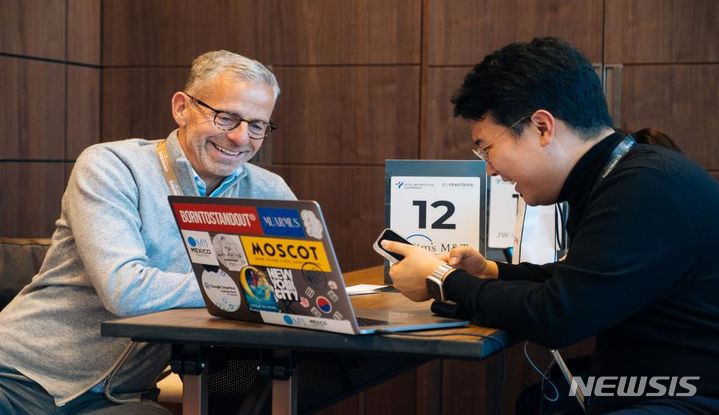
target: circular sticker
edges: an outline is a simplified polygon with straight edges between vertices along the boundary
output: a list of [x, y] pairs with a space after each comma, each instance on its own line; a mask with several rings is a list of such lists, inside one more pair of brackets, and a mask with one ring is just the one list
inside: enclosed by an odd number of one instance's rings
[[[307, 262], [302, 265], [302, 274], [304, 278], [308, 285], [314, 288], [318, 289], [322, 289], [327, 283], [327, 279], [324, 272], [322, 272], [319, 265], [311, 262]], [[308, 296], [312, 296], [308, 294]]]
[[326, 297], [322, 296], [318, 296], [315, 302], [316, 302], [317, 307], [324, 313], [329, 313], [332, 311], [332, 307], [331, 303]]
[[240, 271], [247, 263], [239, 237], [235, 235], [217, 234], [212, 238], [212, 242], [216, 256], [221, 263], [231, 271]]
[[224, 311], [233, 312], [239, 309], [241, 304], [241, 296], [238, 287], [228, 274], [221, 269], [216, 272], [204, 270], [202, 276], [202, 284], [206, 295], [213, 304]]

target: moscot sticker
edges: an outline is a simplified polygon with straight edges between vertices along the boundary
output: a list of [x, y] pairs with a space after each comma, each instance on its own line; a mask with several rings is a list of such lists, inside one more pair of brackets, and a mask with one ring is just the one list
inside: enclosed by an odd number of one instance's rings
[[299, 240], [270, 238], [261, 237], [243, 236], [241, 240], [248, 261], [251, 265], [260, 266], [295, 269], [301, 270], [304, 265], [309, 262], [316, 264], [322, 272], [330, 272], [331, 270], [323, 244], [319, 242]]

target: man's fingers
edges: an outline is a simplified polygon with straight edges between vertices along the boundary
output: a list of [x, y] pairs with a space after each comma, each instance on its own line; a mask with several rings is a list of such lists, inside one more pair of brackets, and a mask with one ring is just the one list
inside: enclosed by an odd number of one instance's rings
[[410, 251], [413, 247], [413, 245], [392, 241], [385, 240], [381, 242], [382, 247], [391, 252], [406, 256]]
[[447, 262], [451, 265], [457, 265], [462, 261], [471, 257], [474, 252], [473, 248], [467, 247], [459, 247], [452, 249], [449, 253], [449, 259]]

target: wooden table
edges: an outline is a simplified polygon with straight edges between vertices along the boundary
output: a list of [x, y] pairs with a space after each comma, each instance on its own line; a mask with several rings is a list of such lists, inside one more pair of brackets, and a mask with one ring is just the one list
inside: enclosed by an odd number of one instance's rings
[[[424, 358], [447, 358], [481, 360], [500, 350], [502, 344], [509, 346], [510, 340], [506, 332], [471, 325], [461, 328], [378, 335], [346, 335], [280, 326], [252, 323], [214, 317], [209, 315], [205, 309], [176, 309], [135, 317], [121, 319], [102, 323], [102, 336], [128, 337], [135, 341], [170, 343], [174, 345], [207, 345], [248, 349], [271, 349], [281, 354], [305, 351], [320, 351], [336, 353], [383, 354]], [[395, 291], [351, 297], [354, 308], [389, 309], [397, 312], [424, 310], [429, 314], [430, 302], [414, 303]], [[206, 414], [206, 368], [198, 367], [197, 374], [190, 371], [184, 372], [183, 414]], [[272, 379], [272, 400], [273, 414], [296, 414], [296, 385], [291, 375], [288, 379]], [[378, 266], [344, 274], [346, 285], [383, 283], [383, 266]]]

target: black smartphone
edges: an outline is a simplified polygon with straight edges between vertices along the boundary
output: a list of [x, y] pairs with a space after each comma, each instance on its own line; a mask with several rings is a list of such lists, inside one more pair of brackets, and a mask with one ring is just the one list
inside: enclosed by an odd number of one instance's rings
[[394, 264], [404, 259], [402, 255], [385, 250], [380, 244], [382, 240], [387, 240], [399, 242], [407, 244], [412, 244], [401, 236], [392, 230], [388, 228], [383, 230], [373, 245], [374, 250], [379, 254], [389, 261], [390, 263]]

